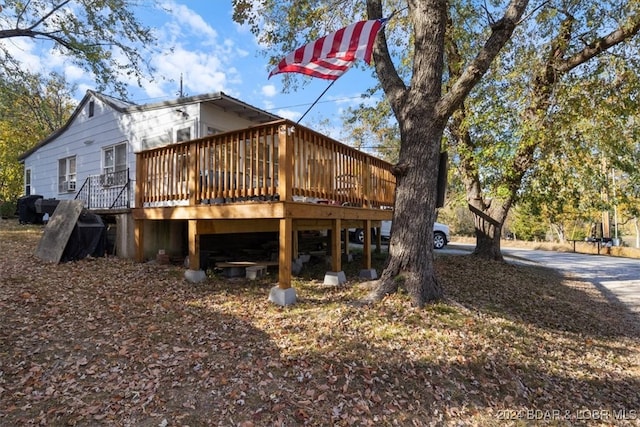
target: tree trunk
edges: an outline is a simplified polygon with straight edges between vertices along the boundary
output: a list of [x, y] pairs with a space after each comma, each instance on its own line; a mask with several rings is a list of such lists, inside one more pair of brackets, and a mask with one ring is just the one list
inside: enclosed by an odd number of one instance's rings
[[469, 209], [474, 219], [474, 224], [476, 240], [476, 245], [473, 254], [484, 259], [488, 259], [502, 261], [501, 246], [501, 239], [502, 229], [513, 200], [513, 196], [501, 201], [497, 199], [487, 200], [483, 195], [482, 186], [477, 162], [473, 157], [471, 153], [475, 152], [475, 145], [465, 125], [466, 117], [466, 111], [464, 106], [454, 113], [449, 127], [451, 140], [458, 149], [460, 162], [458, 167], [465, 189]]
[[[374, 55], [377, 73], [399, 124], [401, 144], [398, 163], [395, 167], [396, 187], [393, 222], [387, 264], [381, 275], [378, 288], [370, 296], [378, 300], [402, 287], [409, 293], [415, 306], [421, 307], [426, 303], [442, 298], [442, 289], [436, 278], [434, 268], [433, 245], [433, 226], [436, 215], [437, 193], [437, 179], [442, 137], [449, 112], [438, 107], [442, 93], [442, 81], [447, 8], [446, 3], [439, 0], [409, 1], [409, 12], [414, 28], [414, 44], [415, 54], [411, 84], [406, 86], [396, 71], [388, 50], [383, 32], [377, 40]], [[367, 0], [367, 10], [370, 17], [382, 17], [382, 2], [378, 0]], [[453, 109], [453, 104], [447, 104]]]
[[476, 239], [476, 245], [473, 254], [481, 258], [502, 261], [503, 257], [501, 251], [501, 238], [502, 230], [508, 209], [504, 204], [495, 209], [490, 205], [471, 200], [469, 203], [469, 208], [474, 218], [474, 222]]
[[[384, 31], [380, 32], [376, 40], [373, 55], [377, 74], [400, 128], [401, 145], [398, 164], [395, 169], [396, 183], [396, 195], [393, 224], [387, 264], [381, 275], [378, 289], [372, 295], [377, 300], [403, 286], [411, 296], [415, 305], [419, 306], [442, 297], [442, 289], [435, 276], [433, 252], [433, 225], [436, 217], [438, 168], [443, 132], [449, 118], [486, 72], [499, 51], [508, 41], [528, 4], [528, 0], [511, 0], [505, 11], [504, 17], [491, 26], [491, 34], [476, 57], [466, 68], [443, 97], [443, 86], [445, 37], [449, 3], [441, 0], [407, 1], [407, 15], [412, 25], [413, 63], [410, 82], [405, 82], [398, 74], [388, 48]], [[367, 13], [370, 18], [382, 18], [382, 0], [367, 0]]]
[[551, 227], [557, 238], [560, 243], [565, 243], [566, 241], [566, 237], [564, 227], [561, 223], [553, 223], [552, 222]]
[[433, 241], [433, 226], [435, 216], [437, 177], [442, 129], [427, 128], [420, 125], [420, 120], [408, 120], [417, 125], [405, 131], [400, 160], [395, 169], [396, 179], [396, 195], [394, 215], [387, 263], [381, 275], [377, 289], [369, 297], [376, 301], [402, 288], [410, 295], [415, 306], [422, 307], [425, 303], [435, 301], [442, 297], [442, 289], [436, 277], [434, 270]]

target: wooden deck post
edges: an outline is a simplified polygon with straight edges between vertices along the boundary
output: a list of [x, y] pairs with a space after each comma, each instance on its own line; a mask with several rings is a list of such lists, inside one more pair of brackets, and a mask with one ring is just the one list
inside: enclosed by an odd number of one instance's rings
[[[134, 208], [142, 208], [143, 206], [144, 183], [146, 179], [146, 162], [143, 156], [139, 152], [136, 156], [136, 166], [135, 177], [136, 179], [134, 193]], [[134, 244], [135, 262], [144, 262], [144, 220], [134, 220]]]
[[298, 259], [300, 255], [299, 254], [299, 233], [297, 227], [293, 226], [292, 237], [292, 259]]
[[199, 220], [195, 219], [188, 220], [189, 259], [189, 268], [185, 272], [185, 277], [187, 281], [194, 283], [202, 282], [207, 278], [206, 274], [200, 267], [200, 236], [198, 233], [198, 226]]
[[282, 289], [287, 289], [291, 287], [292, 246], [291, 241], [292, 243], [293, 222], [291, 218], [282, 218], [279, 223], [279, 264], [278, 287]]
[[278, 305], [284, 306], [294, 304], [297, 298], [295, 290], [291, 286], [292, 249], [291, 245], [293, 229], [293, 221], [291, 217], [280, 218], [279, 225], [279, 266], [278, 285], [273, 287], [270, 292], [269, 300]]
[[364, 235], [363, 256], [363, 264], [364, 262], [363, 268], [368, 270], [372, 268], [371, 255], [371, 245], [372, 241], [371, 236], [371, 220], [363, 220], [364, 231]]
[[188, 220], [188, 230], [189, 252], [189, 269], [194, 270], [200, 270], [200, 237], [197, 233], [197, 226], [198, 220]]
[[363, 220], [364, 234], [363, 257], [363, 267], [360, 273], [360, 278], [372, 280], [377, 278], [377, 272], [372, 268], [371, 255], [371, 247], [372, 243], [371, 234], [371, 220]]
[[144, 220], [134, 220], [134, 236], [135, 258], [135, 262], [144, 262]]
[[343, 231], [343, 237], [345, 244], [344, 251], [345, 255], [347, 255], [348, 256], [350, 252], [349, 241], [349, 229], [347, 228], [346, 227]]
[[332, 271], [337, 272], [341, 271], [341, 260], [342, 256], [341, 243], [341, 220], [340, 218], [332, 220], [331, 241]]

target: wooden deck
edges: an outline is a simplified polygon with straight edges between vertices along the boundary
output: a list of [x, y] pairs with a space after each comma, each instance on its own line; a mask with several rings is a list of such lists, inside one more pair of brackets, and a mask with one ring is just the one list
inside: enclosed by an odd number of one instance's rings
[[[340, 234], [349, 228], [363, 228], [368, 231], [380, 221], [391, 219], [395, 184], [390, 164], [287, 120], [283, 120], [238, 131], [221, 134], [137, 153], [135, 204], [133, 211], [138, 258], [142, 261], [144, 246], [144, 221], [181, 220], [188, 222], [190, 269], [199, 269], [199, 241], [202, 234], [243, 233], [273, 231], [279, 233], [279, 287], [290, 288], [292, 259], [297, 255], [296, 230], [332, 230], [331, 254], [340, 255]], [[341, 271], [341, 256], [332, 256], [332, 270]], [[370, 245], [365, 245], [364, 268], [370, 268]]]

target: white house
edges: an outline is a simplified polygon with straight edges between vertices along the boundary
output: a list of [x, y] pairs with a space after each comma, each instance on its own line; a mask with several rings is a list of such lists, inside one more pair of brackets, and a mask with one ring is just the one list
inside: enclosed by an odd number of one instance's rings
[[19, 158], [25, 168], [25, 195], [41, 195], [46, 199], [80, 199], [89, 208], [113, 215], [118, 224], [119, 254], [123, 256], [131, 256], [132, 246], [130, 235], [132, 225], [128, 210], [134, 206], [134, 184], [137, 152], [218, 133], [241, 129], [281, 119], [277, 116], [233, 98], [221, 92], [181, 98], [170, 101], [139, 105], [127, 102], [89, 90], [64, 126], [43, 140]]

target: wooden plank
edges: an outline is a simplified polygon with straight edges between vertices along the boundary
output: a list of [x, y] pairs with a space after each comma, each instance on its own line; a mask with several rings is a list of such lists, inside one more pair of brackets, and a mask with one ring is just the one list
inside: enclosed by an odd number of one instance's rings
[[148, 219], [153, 220], [172, 219], [176, 220], [181, 219], [218, 219], [223, 218], [246, 219], [276, 218], [278, 219], [284, 217], [284, 204], [281, 202], [265, 202], [261, 203], [243, 203], [216, 205], [180, 206], [170, 207], [161, 207], [137, 209], [132, 209], [133, 219]]
[[[160, 220], [164, 219], [185, 220], [197, 218], [214, 220], [223, 218], [246, 219], [256, 220], [261, 219], [278, 219], [289, 217], [301, 220], [314, 220], [319, 221], [339, 218], [345, 221], [357, 221], [369, 219], [373, 221], [392, 220], [394, 211], [389, 210], [360, 208], [299, 202], [253, 202], [251, 203], [234, 203], [218, 205], [181, 206], [165, 207], [135, 208], [131, 210], [134, 219]], [[349, 228], [354, 228], [353, 222], [346, 223]]]
[[147, 181], [148, 172], [147, 174], [147, 164], [146, 157], [139, 153], [136, 156], [136, 177], [134, 197], [134, 207], [142, 207], [144, 202], [143, 196], [145, 192], [145, 184]]
[[[200, 144], [190, 144], [189, 146], [184, 148], [183, 156], [187, 156], [182, 158], [182, 162], [187, 162], [187, 176], [181, 178], [185, 178], [187, 182], [186, 194], [182, 187], [182, 181], [180, 190], [181, 198], [188, 198], [190, 205], [194, 206], [200, 202], [200, 198], [198, 196], [198, 192], [200, 188], [199, 180], [200, 181], [201, 172], [198, 166], [199, 152]], [[182, 166], [180, 172], [181, 175], [183, 173]]]
[[278, 219], [264, 219], [260, 220], [252, 219], [222, 219], [218, 220], [214, 219], [198, 220], [196, 232], [198, 234], [217, 234], [236, 233], [259, 232], [277, 232], [279, 229]]
[[283, 125], [279, 127], [278, 140], [278, 146], [279, 150], [278, 154], [279, 158], [278, 163], [279, 168], [278, 175], [278, 191], [280, 196], [280, 200], [290, 201], [292, 198], [292, 188], [293, 184], [292, 180], [294, 175], [293, 166], [293, 139], [289, 134], [287, 125]]
[[83, 202], [78, 200], [61, 200], [57, 206], [46, 226], [36, 249], [35, 256], [46, 262], [59, 263], [70, 236], [83, 208]]

